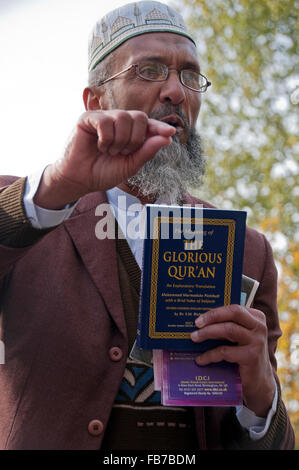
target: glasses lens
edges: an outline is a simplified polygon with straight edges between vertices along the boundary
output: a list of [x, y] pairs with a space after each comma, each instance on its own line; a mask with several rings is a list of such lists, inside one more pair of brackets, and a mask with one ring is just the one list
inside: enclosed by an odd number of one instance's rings
[[158, 81], [162, 81], [166, 79], [167, 77], [167, 67], [164, 65], [159, 63], [151, 62], [141, 62], [138, 66], [137, 72], [140, 77], [143, 78], [147, 80]]
[[199, 91], [204, 91], [207, 87], [207, 82], [206, 78], [197, 72], [196, 71], [188, 70], [182, 70], [181, 74], [181, 78], [184, 85]]

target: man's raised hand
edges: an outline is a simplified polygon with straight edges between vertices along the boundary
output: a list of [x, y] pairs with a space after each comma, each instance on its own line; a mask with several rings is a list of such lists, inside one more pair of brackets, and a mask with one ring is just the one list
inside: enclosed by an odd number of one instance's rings
[[88, 111], [82, 114], [72, 134], [63, 157], [45, 169], [39, 188], [34, 198], [34, 202], [39, 206], [50, 209], [58, 209], [90, 192], [109, 189], [125, 181], [132, 176], [149, 160], [153, 158], [161, 147], [169, 145], [171, 141], [171, 136], [175, 134], [175, 128], [163, 122], [148, 118], [146, 114], [140, 111], [108, 110], [98, 110], [96, 111]]

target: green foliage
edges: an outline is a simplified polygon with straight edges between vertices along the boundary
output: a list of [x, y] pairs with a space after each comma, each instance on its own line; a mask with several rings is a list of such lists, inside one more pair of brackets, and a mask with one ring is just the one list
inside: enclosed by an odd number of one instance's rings
[[206, 182], [197, 194], [221, 208], [247, 209], [249, 225], [265, 232], [273, 246], [280, 277], [279, 303], [281, 322], [284, 336], [279, 345], [278, 357], [280, 378], [282, 383], [284, 396], [294, 426], [299, 432], [299, 411], [298, 378], [296, 384], [296, 373], [299, 363], [298, 313], [299, 309], [299, 239], [298, 226], [299, 218], [298, 149], [298, 106], [299, 84], [297, 28], [299, 0], [179, 0], [173, 3], [189, 18], [189, 26], [198, 44], [199, 60], [203, 73], [213, 84], [203, 96], [198, 128], [203, 140], [208, 163]]

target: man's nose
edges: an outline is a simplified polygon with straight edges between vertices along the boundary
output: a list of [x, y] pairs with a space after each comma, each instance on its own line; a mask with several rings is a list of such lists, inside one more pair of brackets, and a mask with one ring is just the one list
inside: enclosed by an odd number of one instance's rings
[[186, 96], [185, 92], [185, 88], [180, 81], [178, 70], [172, 69], [169, 72], [167, 80], [161, 83], [160, 96], [160, 101], [163, 103], [167, 102], [174, 104], [180, 104], [185, 100]]

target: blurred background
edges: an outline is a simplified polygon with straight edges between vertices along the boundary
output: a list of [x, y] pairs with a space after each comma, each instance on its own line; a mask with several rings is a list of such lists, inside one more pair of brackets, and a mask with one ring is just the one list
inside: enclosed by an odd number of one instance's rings
[[[205, 184], [196, 194], [222, 208], [242, 209], [247, 211], [249, 224], [266, 234], [272, 245], [279, 274], [279, 307], [281, 327], [283, 332], [276, 355], [284, 400], [296, 432], [296, 444], [299, 449], [299, 314], [299, 157], [299, 117], [298, 113], [299, 93], [298, 44], [298, 0], [175, 0], [164, 2], [177, 8], [184, 16], [197, 41], [201, 69], [213, 84], [204, 96], [198, 125], [208, 162], [208, 169]], [[82, 92], [87, 82], [87, 41], [95, 20], [111, 9], [128, 2], [113, 0], [106, 3], [99, 0], [0, 0], [0, 45], [1, 63], [0, 84], [1, 174], [24, 176], [56, 160], [63, 152], [66, 141], [83, 109]]]

